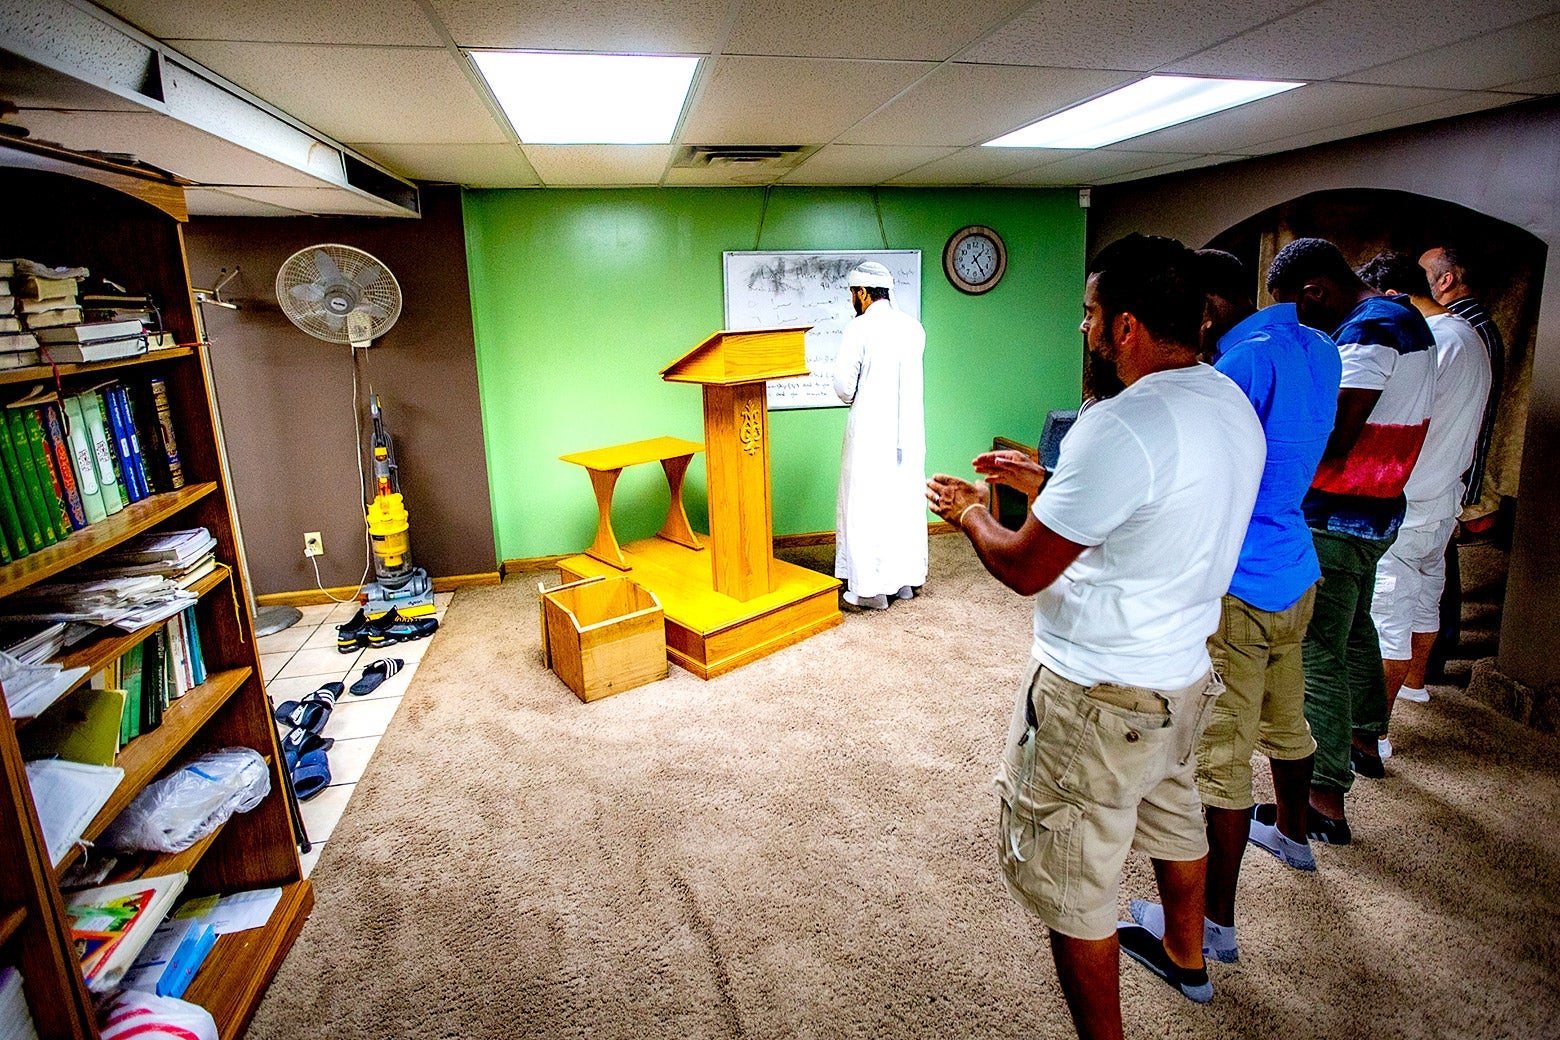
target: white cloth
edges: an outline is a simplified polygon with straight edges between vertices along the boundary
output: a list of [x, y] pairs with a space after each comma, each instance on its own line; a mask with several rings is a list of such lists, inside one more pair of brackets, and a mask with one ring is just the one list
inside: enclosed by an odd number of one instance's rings
[[1472, 460], [1491, 383], [1491, 367], [1487, 349], [1473, 326], [1456, 314], [1446, 313], [1427, 318], [1435, 340], [1436, 366], [1435, 389], [1430, 422], [1423, 447], [1404, 489], [1408, 505], [1403, 523], [1405, 527], [1432, 524], [1459, 514], [1464, 487], [1462, 479]]
[[1062, 537], [1089, 547], [1035, 600], [1033, 654], [1042, 664], [1071, 681], [1085, 685], [1107, 682], [1165, 690], [1185, 688], [1210, 670], [1206, 639], [1216, 628], [1254, 504], [1266, 457], [1264, 431], [1247, 397], [1234, 382], [1205, 364], [1153, 373], [1083, 413], [1063, 442], [1057, 467], [1032, 507], [1037, 520]]
[[833, 376], [834, 390], [851, 407], [843, 443], [836, 520], [836, 576], [846, 581], [848, 590], [860, 597], [897, 594], [901, 588], [923, 586], [927, 575], [928, 557], [922, 362], [926, 335], [920, 324], [885, 301], [877, 301], [845, 326]]
[[1426, 524], [1403, 525], [1377, 567], [1371, 611], [1383, 660], [1404, 661], [1412, 658], [1411, 634], [1437, 632], [1440, 627], [1440, 601], [1446, 577], [1445, 551], [1455, 529], [1455, 516]]

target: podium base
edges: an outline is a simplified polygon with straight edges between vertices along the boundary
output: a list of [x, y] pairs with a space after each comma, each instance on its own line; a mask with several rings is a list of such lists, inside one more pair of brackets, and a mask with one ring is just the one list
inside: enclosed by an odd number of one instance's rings
[[842, 622], [838, 601], [839, 579], [781, 561], [771, 560], [772, 591], [744, 602], [714, 591], [711, 565], [714, 537], [702, 536], [707, 548], [698, 551], [654, 536], [621, 547], [630, 569], [624, 572], [583, 554], [566, 558], [558, 564], [564, 583], [594, 576], [625, 576], [655, 594], [664, 609], [668, 658], [703, 679], [713, 678], [798, 642]]

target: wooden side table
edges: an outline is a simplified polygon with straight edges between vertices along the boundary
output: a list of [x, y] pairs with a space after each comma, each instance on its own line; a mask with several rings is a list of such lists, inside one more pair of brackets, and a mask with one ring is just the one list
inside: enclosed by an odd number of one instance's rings
[[598, 505], [599, 519], [595, 540], [584, 554], [623, 571], [633, 569], [622, 551], [612, 527], [611, 505], [614, 488], [622, 469], [628, 466], [658, 461], [663, 465], [670, 491], [670, 500], [667, 517], [657, 537], [696, 550], [704, 547], [688, 522], [682, 499], [682, 487], [685, 474], [694, 454], [705, 451], [702, 443], [671, 437], [662, 437], [560, 456], [561, 461], [582, 466], [588, 471]]

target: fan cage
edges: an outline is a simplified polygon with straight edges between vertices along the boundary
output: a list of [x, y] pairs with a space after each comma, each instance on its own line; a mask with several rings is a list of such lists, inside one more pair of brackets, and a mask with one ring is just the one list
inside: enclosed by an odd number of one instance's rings
[[402, 295], [399, 284], [386, 265], [364, 250], [338, 243], [326, 243], [302, 248], [283, 262], [276, 277], [276, 297], [284, 313], [299, 329], [322, 341], [344, 344], [352, 342], [346, 315], [355, 311], [370, 319], [369, 340], [376, 339], [391, 328], [401, 313]]

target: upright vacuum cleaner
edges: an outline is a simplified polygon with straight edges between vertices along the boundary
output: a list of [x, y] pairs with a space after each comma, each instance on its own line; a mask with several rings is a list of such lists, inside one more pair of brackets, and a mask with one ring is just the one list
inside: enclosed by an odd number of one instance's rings
[[375, 581], [364, 587], [367, 600], [364, 610], [368, 619], [376, 618], [395, 608], [399, 616], [410, 618], [434, 614], [435, 608], [431, 582], [425, 570], [413, 565], [410, 549], [408, 514], [403, 502], [392, 440], [386, 428], [378, 394], [371, 392], [372, 445], [375, 497], [365, 512], [374, 555]]

